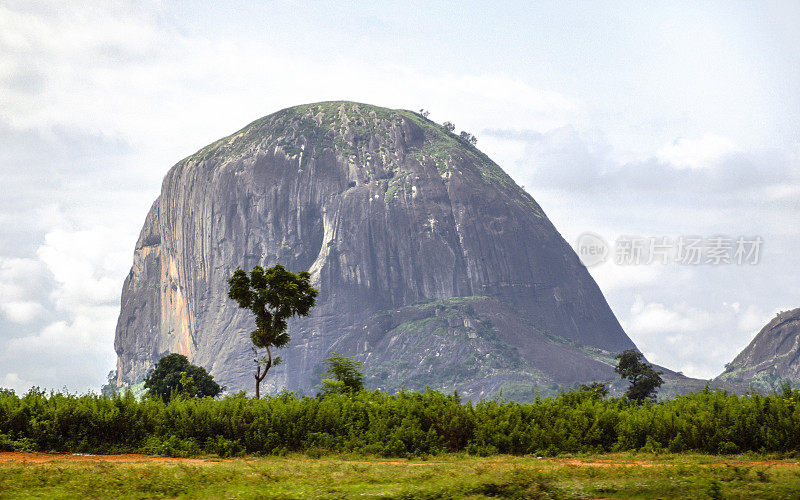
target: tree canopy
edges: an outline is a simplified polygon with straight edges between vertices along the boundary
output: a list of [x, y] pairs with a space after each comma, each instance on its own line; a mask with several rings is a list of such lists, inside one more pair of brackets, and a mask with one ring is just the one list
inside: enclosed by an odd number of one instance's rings
[[470, 133], [465, 131], [461, 131], [459, 135], [459, 138], [464, 141], [467, 142], [473, 146], [477, 144], [477, 138], [473, 135]]
[[323, 394], [344, 393], [350, 393], [357, 392], [363, 389], [363, 374], [360, 370], [362, 363], [354, 361], [352, 356], [348, 357], [338, 353], [332, 353], [325, 359], [326, 373], [321, 386]]
[[256, 359], [256, 398], [260, 397], [260, 384], [270, 368], [281, 362], [280, 357], [273, 358], [271, 349], [284, 347], [290, 342], [290, 336], [286, 331], [288, 319], [294, 316], [307, 316], [314, 305], [318, 291], [310, 285], [310, 273], [303, 271], [297, 274], [287, 270], [280, 263], [266, 270], [256, 265], [249, 274], [239, 267], [229, 280], [229, 298], [235, 300], [241, 308], [247, 309], [254, 313], [257, 328], [249, 334], [256, 353], [258, 348], [266, 349], [267, 355]]
[[161, 358], [153, 369], [149, 371], [146, 377], [144, 386], [150, 396], [168, 402], [175, 396], [193, 397], [216, 396], [224, 389], [214, 381], [212, 376], [202, 367], [191, 364], [185, 355], [174, 353]]
[[621, 377], [630, 381], [630, 385], [625, 394], [630, 400], [641, 403], [647, 400], [654, 400], [658, 388], [662, 385], [663, 381], [660, 376], [662, 372], [654, 370], [651, 364], [644, 361], [641, 353], [633, 349], [629, 349], [624, 351], [615, 357], [620, 360], [615, 370]]

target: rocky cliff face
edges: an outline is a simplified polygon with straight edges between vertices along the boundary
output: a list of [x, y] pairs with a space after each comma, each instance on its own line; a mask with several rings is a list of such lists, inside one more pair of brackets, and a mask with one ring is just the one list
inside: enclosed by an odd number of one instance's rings
[[796, 385], [800, 380], [800, 308], [788, 311], [781, 312], [762, 329], [745, 349], [730, 363], [726, 367], [725, 371], [714, 380], [736, 383], [746, 386], [752, 385], [755, 389], [770, 389], [779, 386], [781, 382], [787, 381]]
[[355, 355], [365, 364], [367, 386], [388, 389], [398, 387], [456, 389], [474, 397], [497, 393], [526, 395], [538, 388], [613, 377], [612, 354], [634, 346], [621, 328], [592, 278], [531, 196], [479, 150], [416, 113], [347, 102], [327, 102], [290, 108], [268, 116], [178, 162], [166, 175], [160, 195], [149, 212], [135, 250], [133, 266], [125, 282], [115, 342], [119, 383], [135, 382], [166, 352], [180, 352], [207, 369], [230, 390], [252, 389], [252, 358], [248, 335], [254, 319], [227, 298], [227, 279], [237, 267], [270, 266], [279, 262], [294, 271], [309, 269], [320, 294], [312, 316], [290, 322], [291, 345], [281, 353], [286, 363], [272, 370], [265, 380], [266, 390], [285, 388], [313, 393], [322, 372], [321, 360], [332, 351]]

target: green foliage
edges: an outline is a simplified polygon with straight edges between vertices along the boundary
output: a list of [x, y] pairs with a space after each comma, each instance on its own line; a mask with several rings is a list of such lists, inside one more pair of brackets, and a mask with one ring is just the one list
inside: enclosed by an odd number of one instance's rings
[[180, 438], [174, 435], [171, 435], [165, 438], [161, 438], [157, 436], [151, 436], [145, 442], [142, 448], [143, 452], [153, 455], [176, 457], [187, 457], [199, 454], [200, 448], [197, 443], [193, 438]]
[[465, 131], [461, 131], [459, 135], [459, 139], [470, 144], [474, 146], [475, 145], [477, 144], [477, 138], [473, 135], [470, 133]]
[[585, 391], [591, 394], [596, 397], [601, 398], [607, 397], [609, 393], [606, 383], [598, 382], [594, 382], [587, 385], [585, 384], [580, 385], [578, 389], [580, 391]]
[[327, 376], [322, 381], [322, 395], [335, 394], [347, 394], [363, 390], [363, 374], [360, 370], [362, 364], [350, 358], [338, 353], [331, 353], [324, 361], [326, 368], [325, 375]]
[[800, 390], [766, 396], [738, 396], [720, 392], [706, 391], [653, 404], [634, 404], [623, 398], [601, 398], [590, 390], [567, 392], [526, 404], [504, 401], [462, 402], [457, 394], [446, 395], [436, 391], [387, 393], [362, 391], [316, 398], [299, 398], [290, 393], [259, 399], [248, 398], [242, 393], [222, 398], [173, 398], [167, 403], [159, 399], [138, 400], [129, 393], [108, 396], [59, 394], [32, 390], [26, 394], [0, 393], [0, 445], [3, 449], [93, 453], [138, 452], [180, 456], [202, 453], [218, 455], [305, 453], [309, 449], [398, 457], [436, 455], [445, 452], [466, 452], [484, 456], [493, 453], [549, 456], [564, 453], [587, 453], [621, 451], [732, 453], [750, 452], [795, 454], [800, 452]]
[[255, 314], [257, 329], [251, 333], [251, 340], [256, 347], [265, 348], [269, 346], [283, 347], [291, 340], [286, 332], [287, 320], [295, 315], [302, 316], [308, 315], [318, 293], [310, 284], [310, 275], [306, 270], [296, 274], [286, 270], [282, 265], [278, 264], [265, 270], [259, 266], [255, 266], [249, 275], [239, 267], [229, 280], [229, 297], [237, 302], [239, 307], [251, 310]]
[[255, 266], [249, 275], [239, 267], [229, 280], [229, 298], [235, 300], [240, 307], [252, 311], [256, 319], [256, 329], [249, 334], [257, 354], [256, 348], [266, 349], [267, 355], [256, 359], [256, 397], [260, 397], [260, 383], [272, 366], [281, 362], [280, 357], [273, 359], [271, 348], [283, 348], [290, 342], [290, 337], [286, 331], [288, 319], [294, 316], [307, 316], [319, 292], [310, 285], [310, 273], [303, 271], [298, 274], [287, 271], [280, 263], [265, 270], [259, 266]]
[[660, 376], [662, 372], [654, 370], [651, 365], [645, 362], [641, 353], [633, 349], [622, 351], [616, 358], [620, 361], [614, 369], [621, 377], [630, 381], [630, 385], [625, 394], [631, 400], [642, 404], [645, 400], [654, 401], [657, 389], [664, 383]]
[[712, 480], [709, 485], [708, 491], [708, 495], [710, 499], [715, 500], [721, 500], [724, 498], [722, 494], [721, 486], [717, 480]]
[[213, 379], [204, 368], [190, 364], [186, 356], [174, 353], [161, 358], [154, 368], [150, 370], [144, 381], [144, 386], [149, 396], [158, 398], [168, 403], [173, 396], [192, 397], [217, 396], [223, 389]]

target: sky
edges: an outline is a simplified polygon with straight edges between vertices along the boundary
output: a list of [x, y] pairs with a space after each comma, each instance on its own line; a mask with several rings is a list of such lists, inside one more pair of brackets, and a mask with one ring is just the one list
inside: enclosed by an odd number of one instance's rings
[[[131, 267], [135, 240], [168, 169], [182, 158], [260, 117], [292, 105], [328, 100], [350, 100], [394, 108], [427, 109], [434, 121], [451, 121], [478, 137], [478, 145], [536, 199], [568, 242], [581, 252], [589, 232], [606, 245], [607, 259], [588, 267], [627, 333], [651, 361], [701, 379], [716, 376], [776, 312], [800, 306], [800, 223], [800, 2], [492, 2], [359, 2], [275, 1], [253, 2], [1, 1], [0, 6], [0, 386], [23, 392], [32, 386], [77, 392], [99, 389], [116, 363], [113, 342], [123, 280]], [[710, 258], [714, 247], [733, 253], [739, 239], [758, 250], [741, 263]], [[700, 263], [680, 259], [678, 243], [693, 240], [705, 248]], [[628, 250], [653, 242], [667, 250], [651, 263]]]

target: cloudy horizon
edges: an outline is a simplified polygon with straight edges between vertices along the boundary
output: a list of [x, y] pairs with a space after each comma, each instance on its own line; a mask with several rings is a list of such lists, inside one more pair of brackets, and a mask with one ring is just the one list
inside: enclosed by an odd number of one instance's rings
[[611, 245], [625, 238], [762, 238], [757, 264], [615, 263], [615, 255], [590, 270], [626, 332], [651, 361], [698, 378], [713, 378], [778, 311], [800, 307], [800, 286], [794, 277], [800, 263], [800, 133], [800, 5], [792, 2], [655, 3], [647, 7], [613, 2], [585, 3], [499, 4], [489, 12], [468, 1], [437, 8], [423, 2], [404, 7], [381, 3], [325, 4], [283, 1], [210, 5], [198, 2], [11, 2], [0, 4], [0, 180], [4, 202], [0, 207], [0, 386], [23, 391], [34, 385], [49, 389], [97, 390], [115, 364], [113, 341], [123, 280], [130, 269], [135, 241], [168, 169], [183, 158], [260, 117], [296, 104], [343, 99], [393, 108], [428, 109], [436, 122], [450, 121], [477, 136], [478, 145], [536, 199], [565, 239], [575, 246], [581, 234], [592, 231]]

